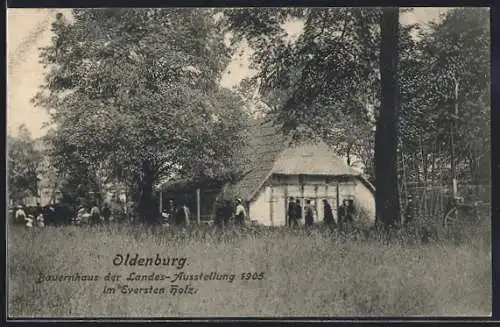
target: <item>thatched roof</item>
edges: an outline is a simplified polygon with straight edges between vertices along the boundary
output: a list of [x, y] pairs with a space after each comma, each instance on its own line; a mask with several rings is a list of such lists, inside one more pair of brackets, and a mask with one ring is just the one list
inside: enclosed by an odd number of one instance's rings
[[274, 126], [270, 122], [260, 119], [253, 122], [250, 127], [248, 145], [242, 153], [245, 157], [243, 166], [241, 170], [243, 174], [242, 178], [235, 184], [229, 186], [226, 194], [235, 197], [239, 197], [243, 199], [248, 199], [251, 195], [268, 177], [268, 175], [272, 169], [278, 154], [285, 149], [288, 142], [286, 137], [281, 134], [277, 134]]
[[314, 175], [337, 176], [355, 176], [362, 174], [343, 162], [341, 158], [333, 152], [333, 150], [324, 143], [320, 142], [301, 144], [302, 145], [291, 146], [280, 153], [273, 167], [273, 173], [292, 175]]
[[292, 145], [290, 138], [286, 137], [270, 122], [261, 119], [256, 121], [251, 128], [249, 145], [244, 153], [248, 162], [243, 169], [244, 175], [236, 184], [230, 185], [226, 191], [228, 195], [241, 198], [246, 201], [250, 201], [266, 180], [273, 174], [298, 175], [352, 176], [358, 176], [369, 184], [362, 176], [360, 172], [348, 166], [329, 146], [322, 142], [313, 142]]
[[[287, 137], [266, 118], [254, 120], [249, 128], [248, 146], [240, 152], [243, 156], [242, 165], [239, 170], [242, 174], [238, 181], [225, 187], [224, 196], [233, 198], [238, 197], [246, 201], [250, 201], [256, 193], [272, 174], [296, 175], [349, 176], [359, 177], [370, 190], [374, 191], [374, 187], [362, 175], [360, 171], [350, 167], [326, 144], [319, 141], [297, 144], [292, 144], [291, 138]], [[180, 192], [199, 187], [204, 188], [217, 187], [222, 185], [216, 181], [197, 181], [189, 179], [176, 179], [162, 184], [160, 188], [164, 191], [175, 191]]]

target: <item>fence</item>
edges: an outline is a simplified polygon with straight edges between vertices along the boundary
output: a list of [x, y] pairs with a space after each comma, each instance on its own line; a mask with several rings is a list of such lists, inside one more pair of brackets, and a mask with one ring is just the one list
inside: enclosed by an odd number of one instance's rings
[[[412, 216], [426, 221], [430, 219], [438, 222], [443, 216], [450, 205], [451, 197], [451, 191], [449, 187], [441, 185], [406, 185], [401, 190], [401, 206], [404, 220], [410, 206]], [[218, 188], [209, 188], [197, 190], [193, 189], [174, 191], [165, 191], [157, 199], [157, 205], [160, 210], [168, 207], [169, 201], [173, 201], [176, 207], [184, 202], [190, 210], [191, 214], [190, 220], [204, 222], [212, 220], [214, 215], [216, 199], [221, 190]], [[458, 194], [464, 198], [464, 202], [469, 203], [480, 201], [487, 204], [491, 203], [491, 184], [458, 184]], [[412, 205], [408, 201], [410, 195], [413, 200]]]
[[163, 209], [167, 208], [170, 201], [173, 201], [174, 205], [177, 207], [183, 203], [185, 203], [191, 212], [190, 218], [193, 222], [199, 219], [202, 223], [213, 219], [214, 209], [216, 198], [220, 191], [219, 189], [202, 189], [198, 190], [183, 191], [177, 192], [173, 191], [163, 192], [160, 199], [158, 201], [158, 206]]
[[[401, 204], [403, 212], [407, 212], [407, 208], [411, 206], [408, 200], [411, 196], [413, 200], [413, 204], [411, 208], [413, 216], [418, 218], [436, 220], [441, 219], [450, 205], [451, 197], [451, 191], [450, 187], [438, 185], [432, 186], [407, 186], [401, 194]], [[465, 203], [471, 203], [479, 201], [489, 205], [491, 202], [491, 184], [459, 184], [457, 188], [458, 195], [463, 197]]]

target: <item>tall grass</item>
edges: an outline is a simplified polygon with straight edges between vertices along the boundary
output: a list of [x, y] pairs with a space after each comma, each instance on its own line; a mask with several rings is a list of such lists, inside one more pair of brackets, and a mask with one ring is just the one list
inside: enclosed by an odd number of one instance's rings
[[[345, 239], [320, 230], [292, 231], [285, 229], [255, 229], [242, 233], [235, 231], [219, 234], [209, 230], [174, 231], [170, 230], [139, 230], [135, 227], [116, 226], [95, 228], [62, 227], [28, 230], [13, 227], [9, 232], [8, 265], [8, 315], [15, 317], [102, 317], [255, 316], [351, 316], [488, 315], [491, 310], [491, 246], [489, 228], [485, 226], [482, 232], [459, 244], [444, 241], [423, 245], [418, 242], [386, 244], [376, 239], [364, 240]], [[177, 273], [176, 267], [114, 267], [111, 260], [117, 253], [128, 253], [144, 256], [187, 256], [189, 261], [182, 271], [188, 273], [213, 272], [237, 274], [234, 282], [220, 281], [204, 281], [190, 282], [199, 290], [197, 294], [181, 296], [157, 295], [142, 295], [102, 294], [106, 283], [102, 279], [107, 272], [122, 274], [122, 280], [132, 271], [144, 274], [153, 272], [169, 274]], [[56, 282], [34, 283], [40, 274], [99, 274], [102, 280], [95, 282]], [[264, 281], [240, 281], [240, 272], [265, 272]], [[169, 282], [126, 282], [138, 287], [169, 285]]]

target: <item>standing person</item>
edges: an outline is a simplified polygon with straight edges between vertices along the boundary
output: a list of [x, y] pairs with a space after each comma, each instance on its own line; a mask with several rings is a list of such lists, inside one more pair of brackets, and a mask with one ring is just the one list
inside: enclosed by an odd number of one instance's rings
[[189, 217], [190, 213], [189, 209], [185, 203], [183, 203], [178, 209], [175, 216], [175, 224], [178, 226], [188, 226], [189, 224]]
[[55, 214], [55, 210], [53, 206], [51, 205], [47, 205], [42, 208], [42, 213], [44, 217], [45, 224], [48, 225], [55, 225], [55, 221], [56, 219]]
[[72, 208], [66, 203], [62, 202], [58, 202], [55, 206], [55, 215], [57, 223], [58, 224], [62, 225], [71, 224], [73, 216], [73, 208]]
[[234, 212], [234, 204], [232, 200], [226, 199], [225, 201], [224, 199], [223, 216], [223, 223], [225, 228], [227, 228], [230, 226], [230, 222]]
[[297, 198], [296, 200], [295, 209], [295, 226], [298, 226], [298, 222], [302, 219], [302, 206], [300, 201], [301, 200]]
[[168, 226], [174, 223], [174, 217], [176, 213], [176, 210], [175, 205], [173, 200], [169, 200], [167, 206], [163, 211], [162, 214], [163, 222], [163, 226], [167, 227]]
[[217, 199], [214, 206], [214, 214], [215, 212], [214, 219], [214, 224], [216, 228], [222, 229], [223, 227], [223, 213], [224, 215], [223, 204], [224, 204], [222, 200], [221, 199]]
[[348, 202], [347, 219], [347, 223], [349, 230], [350, 231], [352, 232], [355, 226], [354, 225], [355, 210], [354, 201], [353, 199], [349, 199]]
[[296, 205], [293, 197], [290, 197], [289, 200], [287, 214], [288, 222], [287, 220], [288, 226], [294, 226], [296, 223]]
[[77, 212], [74, 221], [73, 219], [73, 224], [78, 226], [82, 224], [83, 218], [84, 213], [85, 215], [85, 209], [83, 205], [80, 205]]
[[314, 210], [310, 200], [309, 198], [306, 202], [305, 225], [307, 226], [312, 226], [314, 223]]
[[37, 227], [41, 228], [45, 227], [44, 218], [43, 214], [40, 211], [40, 213], [36, 218]]
[[338, 222], [339, 231], [344, 231], [347, 220], [348, 212], [348, 200], [346, 199], [344, 199], [338, 209], [338, 217], [337, 224]]
[[354, 226], [353, 224], [354, 220], [353, 221], [354, 215], [354, 209], [353, 200], [345, 199], [344, 198], [342, 206], [339, 209], [339, 217], [340, 221], [339, 229], [340, 229], [344, 232], [351, 233]]
[[53, 206], [53, 221], [55, 226], [59, 226], [62, 225], [63, 221], [61, 206], [60, 200], [58, 199], [57, 198]]
[[99, 224], [100, 222], [100, 212], [99, 208], [96, 203], [95, 205], [93, 205], [90, 211], [90, 220], [91, 224]]
[[231, 201], [222, 198], [216, 203], [215, 216], [215, 226], [221, 229], [223, 228], [227, 228], [229, 226], [229, 222], [233, 212]]
[[111, 215], [111, 209], [108, 203], [106, 202], [104, 202], [101, 212], [101, 214], [103, 218], [105, 223], [108, 224], [109, 224]]
[[328, 203], [327, 199], [323, 199], [324, 217], [324, 221], [327, 226], [332, 229], [336, 227], [335, 225], [336, 225], [333, 215], [332, 209], [330, 204]]
[[25, 227], [28, 228], [32, 228], [33, 226], [33, 222], [34, 218], [30, 213], [25, 219]]
[[39, 202], [37, 202], [34, 210], [34, 216], [37, 217], [41, 214], [42, 214], [42, 208]]
[[15, 217], [15, 221], [14, 219], [15, 224], [24, 224], [26, 220], [27, 216], [22, 205], [18, 205], [16, 208]]
[[171, 224], [169, 224], [169, 219], [170, 217], [168, 212], [166, 208], [164, 209], [163, 209], [161, 213], [162, 221], [162, 225], [163, 227], [167, 227]]
[[242, 203], [242, 201], [241, 199], [237, 199], [237, 204], [235, 214], [235, 224], [238, 226], [243, 226], [245, 223], [247, 217], [246, 216], [246, 211]]

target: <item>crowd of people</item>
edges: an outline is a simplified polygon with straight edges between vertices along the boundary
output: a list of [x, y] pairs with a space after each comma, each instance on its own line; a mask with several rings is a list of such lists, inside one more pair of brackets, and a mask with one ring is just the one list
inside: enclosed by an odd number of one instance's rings
[[190, 217], [191, 213], [186, 203], [184, 202], [178, 207], [173, 200], [169, 200], [167, 207], [163, 209], [162, 214], [162, 222], [165, 227], [172, 225], [183, 226], [188, 226], [190, 223]]
[[[232, 224], [236, 226], [242, 226], [246, 224], [248, 217], [245, 208], [241, 199], [236, 199], [235, 203], [229, 200], [224, 200], [216, 204], [214, 224], [218, 227], [226, 227]], [[190, 210], [185, 201], [178, 206], [175, 204], [174, 200], [169, 200], [167, 207], [162, 212], [162, 220], [163, 226], [168, 226], [172, 225], [177, 226], [188, 226], [190, 222]]]
[[[354, 220], [353, 220], [355, 211], [354, 204], [352, 199], [344, 199], [341, 204], [337, 209], [337, 219], [334, 218], [332, 207], [327, 199], [323, 199], [323, 216], [325, 225], [333, 229], [337, 228], [341, 231], [344, 231], [352, 229]], [[317, 215], [315, 206], [310, 199], [306, 199], [305, 202], [304, 210], [302, 209], [301, 200], [290, 197], [289, 199], [287, 213], [287, 222], [290, 227], [299, 226], [299, 222], [302, 218], [303, 211], [304, 211], [304, 224], [306, 226], [310, 226], [314, 225], [314, 219]]]
[[[12, 213], [15, 224], [24, 224], [27, 228], [38, 227], [44, 227], [48, 225], [90, 225], [109, 224], [113, 219], [113, 212], [109, 203], [105, 202], [100, 206], [95, 203], [89, 206], [80, 205], [75, 211], [70, 205], [61, 202], [44, 206], [43, 207], [38, 203], [33, 207], [17, 206]], [[228, 200], [217, 201], [215, 208], [215, 213], [213, 221], [216, 227], [243, 226], [250, 222], [241, 198], [234, 201]], [[334, 218], [332, 207], [328, 200], [323, 199], [323, 210], [324, 224], [332, 229], [336, 228], [340, 231], [345, 231], [351, 229], [353, 224], [354, 209], [353, 200], [345, 199], [337, 209], [337, 219]], [[304, 223], [306, 227], [314, 225], [314, 220], [317, 215], [315, 206], [310, 199], [306, 199], [304, 208], [302, 208], [300, 199], [295, 199], [291, 197], [288, 202], [287, 219], [287, 225], [294, 227], [301, 225], [300, 221], [304, 218]], [[174, 200], [169, 200], [167, 205], [161, 212], [161, 222], [163, 226], [190, 226], [191, 213], [186, 201], [181, 201], [178, 206]]]
[[80, 205], [76, 211], [68, 204], [61, 202], [42, 206], [38, 203], [34, 206], [29, 206], [17, 205], [15, 209], [10, 211], [13, 216], [14, 225], [25, 225], [27, 228], [38, 227], [65, 225], [73, 224], [76, 225], [96, 225], [110, 222], [112, 218], [111, 206], [106, 201], [100, 206], [96, 204], [89, 206]]
[[[233, 200], [222, 199], [216, 202], [213, 222], [216, 227], [241, 226], [246, 225], [251, 221], [240, 198]], [[353, 231], [355, 210], [353, 200], [351, 199], [344, 199], [342, 203], [337, 209], [337, 219], [335, 219], [331, 204], [325, 199], [323, 200], [324, 220], [324, 224], [330, 228], [344, 232]], [[164, 226], [185, 226], [189, 225], [190, 219], [190, 210], [185, 201], [181, 203], [178, 207], [173, 200], [169, 200], [168, 205], [162, 210], [162, 222]], [[303, 211], [300, 199], [295, 199], [291, 197], [288, 202], [287, 219], [287, 225], [294, 227], [301, 225]], [[304, 209], [304, 225], [307, 227], [314, 225], [315, 218], [317, 215], [315, 206], [310, 199], [306, 199]]]

